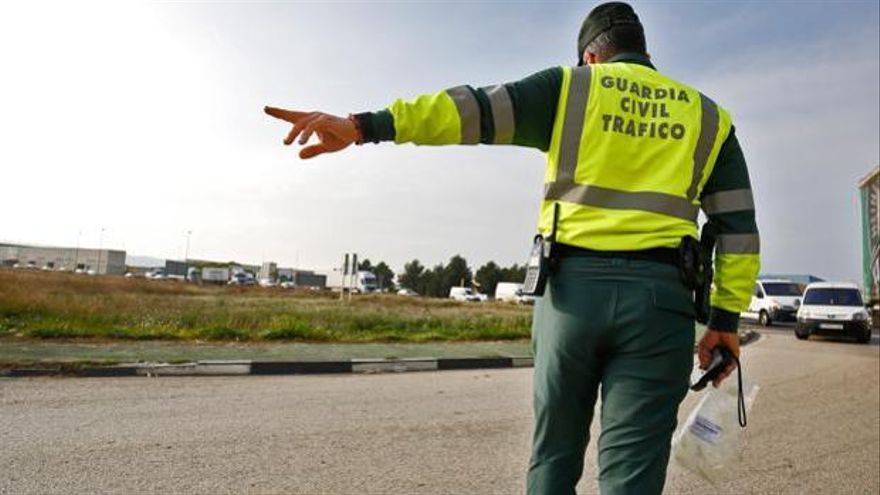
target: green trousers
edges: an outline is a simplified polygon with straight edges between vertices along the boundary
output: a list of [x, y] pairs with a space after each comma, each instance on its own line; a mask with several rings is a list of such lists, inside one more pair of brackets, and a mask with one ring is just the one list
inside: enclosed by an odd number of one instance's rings
[[694, 309], [690, 294], [681, 283], [677, 268], [666, 264], [617, 258], [567, 257], [560, 260], [551, 274], [545, 294], [536, 305], [533, 319], [532, 342], [535, 357], [534, 380], [535, 429], [527, 483], [529, 494], [559, 495], [575, 493], [575, 487], [583, 472], [585, 451], [597, 396], [601, 390], [601, 434], [598, 440], [598, 480], [602, 495], [623, 494], [651, 495], [661, 493], [664, 485], [672, 435], [676, 426], [678, 406], [686, 394], [693, 361], [694, 331]]

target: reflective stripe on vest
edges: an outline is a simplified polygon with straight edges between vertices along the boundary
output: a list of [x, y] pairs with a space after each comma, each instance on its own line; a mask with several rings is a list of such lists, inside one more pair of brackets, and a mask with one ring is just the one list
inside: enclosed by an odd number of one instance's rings
[[494, 131], [494, 137], [493, 144], [508, 144], [512, 143], [515, 129], [515, 122], [514, 111], [512, 101], [507, 90], [504, 85], [497, 85], [497, 86], [482, 88], [489, 100], [493, 119]]
[[590, 66], [572, 68], [559, 147], [555, 181], [545, 185], [545, 201], [564, 201], [589, 206], [613, 209], [640, 210], [674, 217], [696, 223], [699, 207], [693, 204], [716, 139], [719, 126], [719, 116], [717, 107], [711, 99], [700, 94], [702, 112], [700, 130], [693, 156], [693, 170], [686, 197], [652, 191], [625, 191], [575, 183], [575, 178], [589, 97], [592, 73]]
[[760, 251], [760, 243], [759, 234], [723, 234], [718, 236], [717, 247], [716, 245], [717, 254], [758, 254]]
[[709, 215], [719, 214], [740, 211], [754, 210], [754, 201], [751, 189], [738, 189], [734, 190], [720, 191], [703, 197], [702, 202], [702, 209]]
[[460, 144], [479, 144], [481, 135], [480, 128], [480, 110], [478, 101], [467, 86], [458, 86], [445, 91], [451, 98], [455, 104], [459, 114], [461, 130], [461, 139]]

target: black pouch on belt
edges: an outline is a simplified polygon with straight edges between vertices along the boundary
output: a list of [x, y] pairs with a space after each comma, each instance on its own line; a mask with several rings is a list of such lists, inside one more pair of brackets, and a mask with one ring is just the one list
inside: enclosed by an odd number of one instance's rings
[[539, 234], [534, 237], [532, 248], [526, 266], [526, 274], [521, 291], [522, 294], [537, 297], [543, 296], [546, 286], [553, 254], [553, 246], [555, 242], [556, 230], [559, 212], [559, 203], [554, 205], [553, 223], [550, 235], [546, 238]]
[[703, 227], [699, 241], [689, 236], [683, 237], [679, 249], [679, 266], [682, 281], [686, 287], [694, 293], [694, 300], [696, 321], [705, 325], [709, 320], [711, 287], [714, 278], [713, 261], [713, 254], [717, 238], [716, 226], [710, 220]]

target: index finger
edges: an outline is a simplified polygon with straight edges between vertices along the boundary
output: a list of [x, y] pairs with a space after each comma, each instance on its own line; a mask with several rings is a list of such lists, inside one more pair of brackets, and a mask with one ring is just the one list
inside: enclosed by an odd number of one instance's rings
[[308, 115], [308, 112], [302, 112], [266, 106], [265, 106], [263, 111], [267, 114], [276, 118], [292, 123], [296, 123], [305, 116]]

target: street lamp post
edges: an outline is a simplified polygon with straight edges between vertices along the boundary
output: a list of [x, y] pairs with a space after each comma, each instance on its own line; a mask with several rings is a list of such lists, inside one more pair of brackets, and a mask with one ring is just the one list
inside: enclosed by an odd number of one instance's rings
[[103, 235], [105, 230], [106, 229], [102, 227], [100, 230], [99, 239], [99, 245], [97, 265], [96, 270], [96, 274], [100, 274], [101, 266], [101, 260], [103, 240]]

